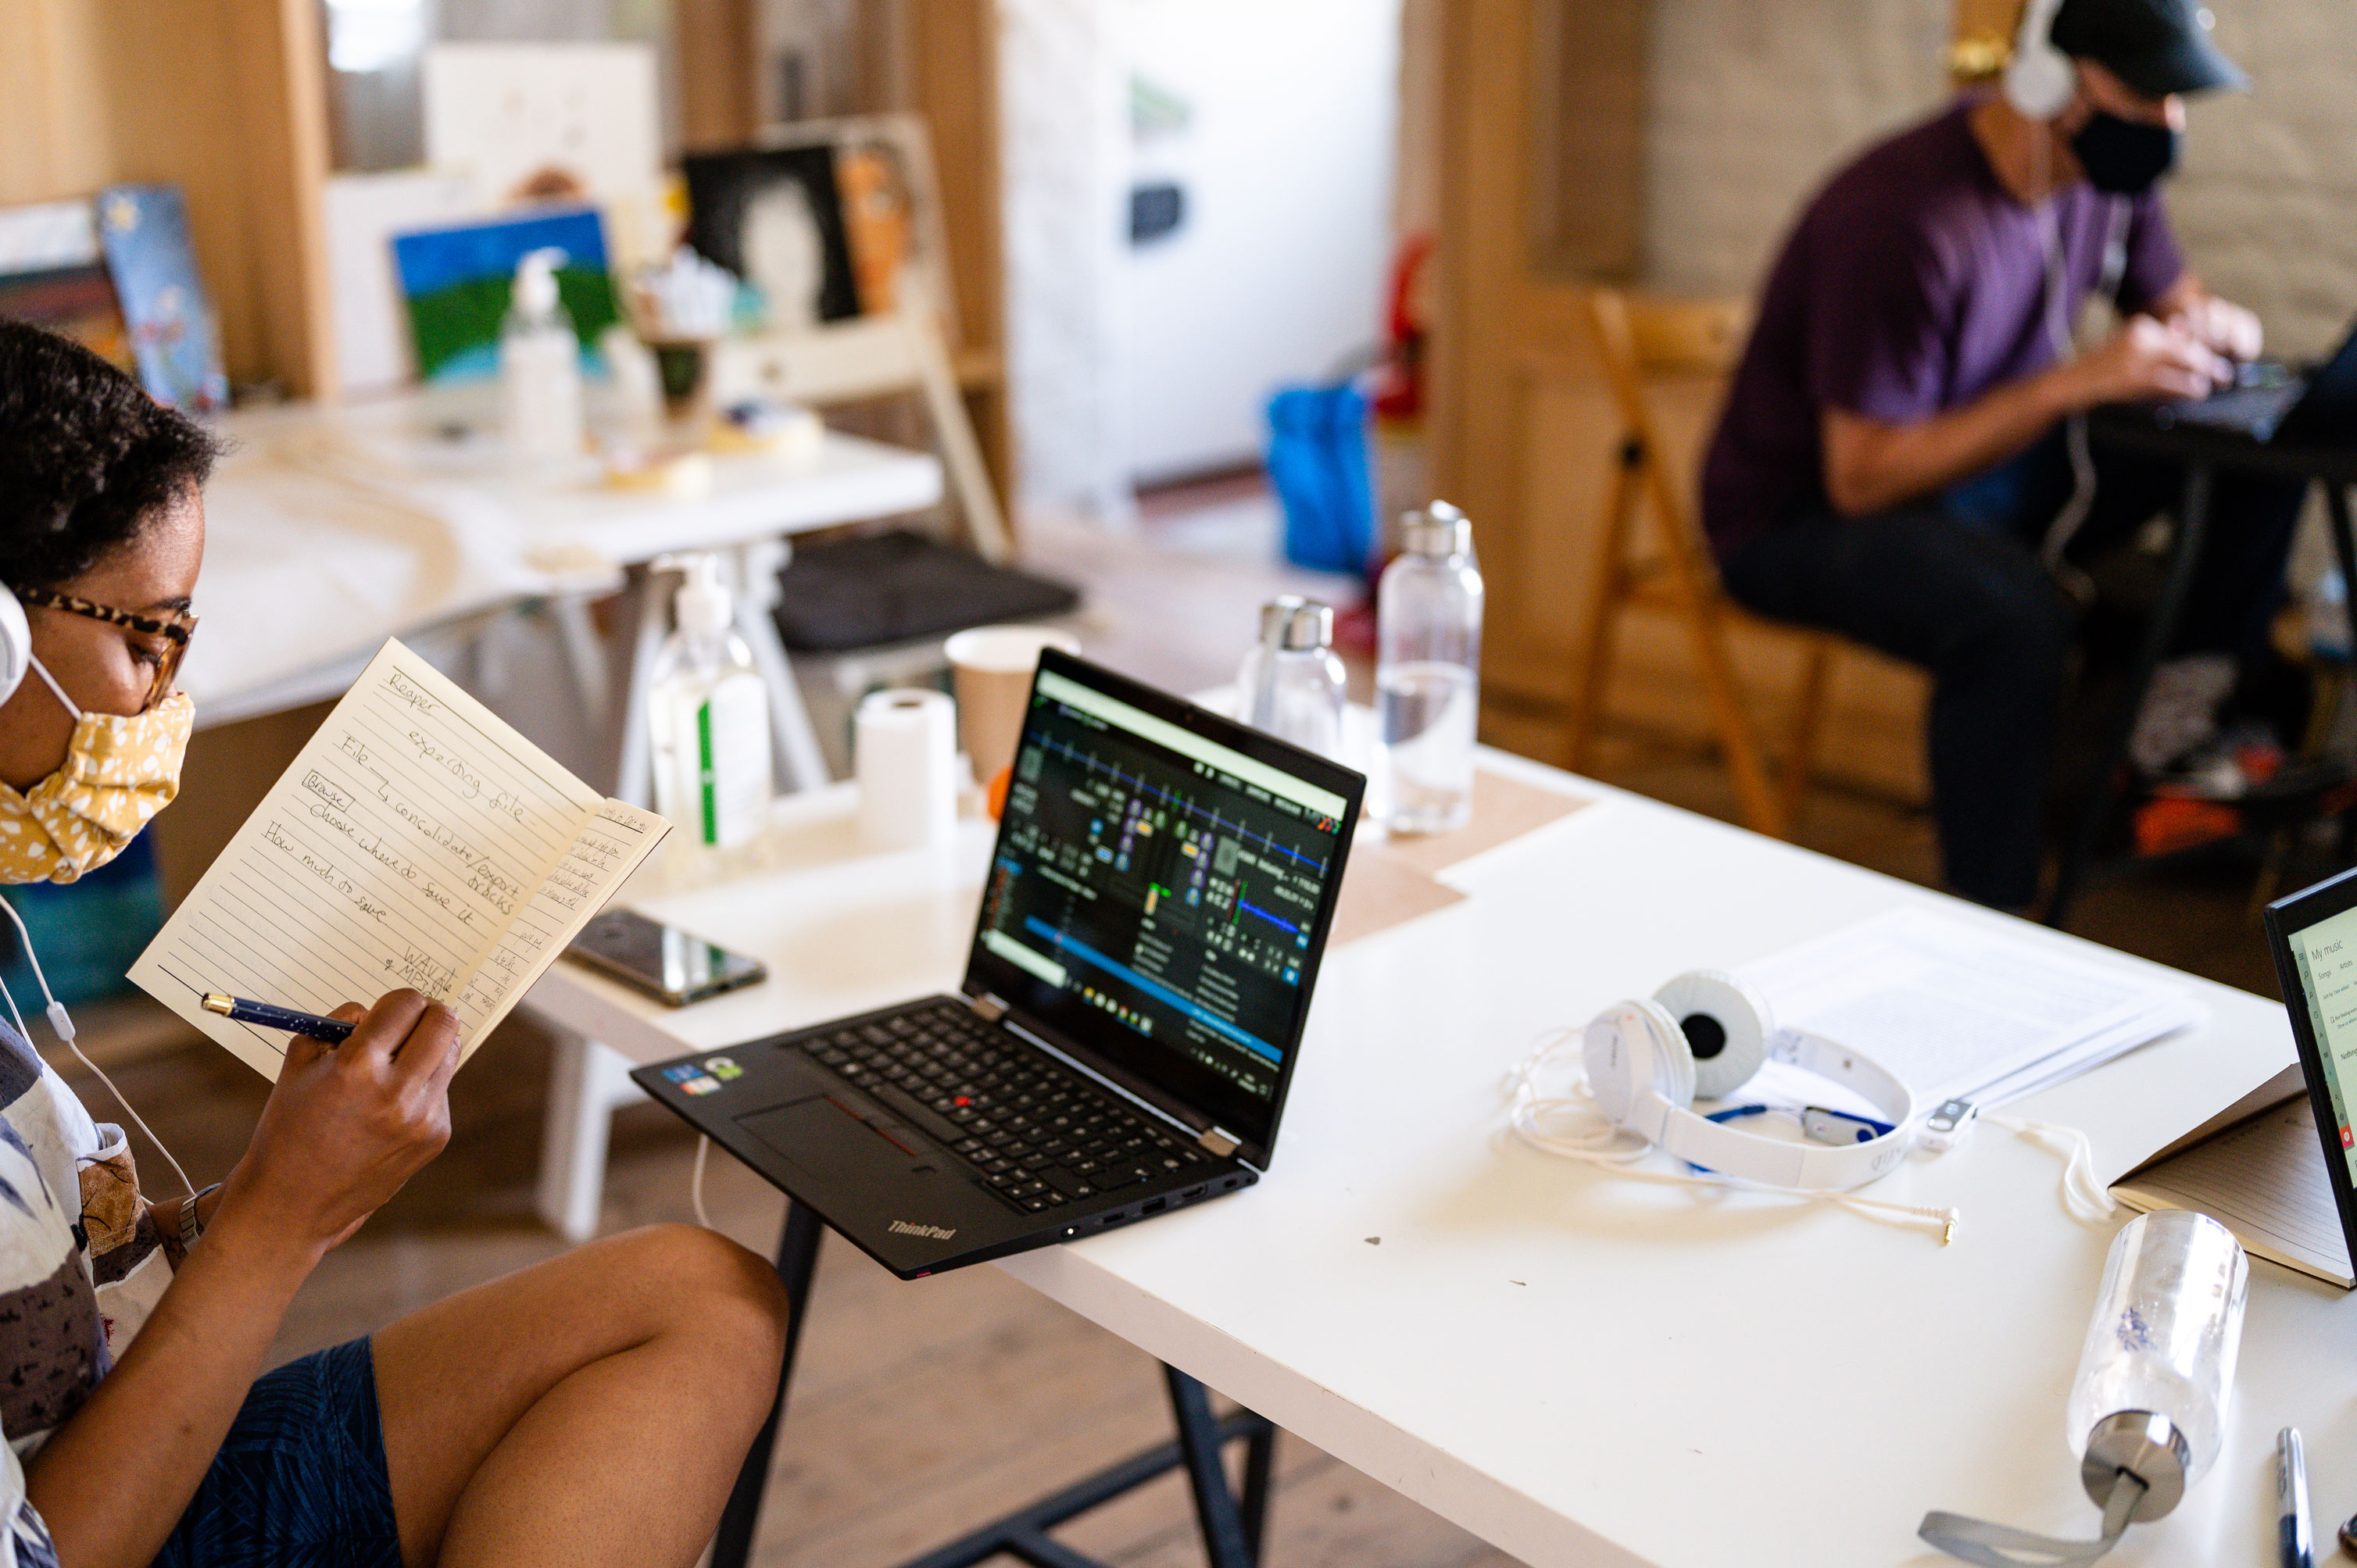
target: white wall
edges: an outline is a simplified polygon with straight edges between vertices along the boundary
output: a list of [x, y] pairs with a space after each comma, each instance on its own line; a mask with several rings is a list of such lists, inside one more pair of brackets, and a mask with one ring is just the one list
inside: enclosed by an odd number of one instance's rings
[[1129, 56], [1135, 73], [1189, 106], [1186, 129], [1136, 141], [1135, 176], [1175, 178], [1187, 193], [1186, 220], [1176, 233], [1132, 250], [1128, 287], [1131, 473], [1142, 482], [1254, 459], [1265, 443], [1262, 409], [1270, 392], [1286, 381], [1320, 381], [1377, 338], [1391, 242], [1398, 78], [1399, 0], [1130, 0]]
[[1078, 509], [1115, 522], [1130, 516], [1122, 368], [1126, 341], [1125, 232], [1127, 140], [1125, 52], [1120, 38], [1128, 0], [1000, 0], [1000, 88], [1008, 380], [1017, 468], [1026, 505]]
[[[1133, 482], [1254, 459], [1263, 446], [1262, 404], [1279, 383], [1322, 379], [1376, 337], [1391, 242], [1400, 0], [1002, 0], [1000, 42], [1010, 381], [1025, 501], [1126, 520]], [[1127, 245], [1128, 189], [1140, 174], [1177, 176], [1188, 188], [1189, 214], [1178, 233], [1139, 251]], [[1132, 69], [1189, 102], [1186, 130], [1139, 144], [1130, 129]]]

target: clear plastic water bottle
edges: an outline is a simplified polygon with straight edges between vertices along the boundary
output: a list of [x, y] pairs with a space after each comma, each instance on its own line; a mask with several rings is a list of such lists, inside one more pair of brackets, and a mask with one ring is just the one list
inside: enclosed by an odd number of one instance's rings
[[2227, 1228], [2198, 1211], [2165, 1210], [2141, 1216], [2122, 1229], [2111, 1248], [2066, 1413], [2066, 1442], [2082, 1458], [2083, 1485], [2099, 1505], [2106, 1503], [2123, 1471], [2144, 1482], [2146, 1491], [2133, 1517], [2146, 1521], [2167, 1514], [2218, 1455], [2238, 1352], [2247, 1291], [2248, 1265], [2243, 1248]]
[[1268, 601], [1262, 608], [1260, 639], [1243, 660], [1238, 680], [1244, 720], [1265, 732], [1329, 757], [1339, 757], [1346, 695], [1345, 672], [1332, 648], [1333, 610], [1329, 606], [1286, 594]]
[[1384, 571], [1378, 592], [1377, 743], [1370, 780], [1370, 813], [1394, 833], [1437, 833], [1462, 828], [1470, 819], [1484, 586], [1473, 550], [1470, 523], [1455, 506], [1438, 501], [1403, 519], [1403, 552]]

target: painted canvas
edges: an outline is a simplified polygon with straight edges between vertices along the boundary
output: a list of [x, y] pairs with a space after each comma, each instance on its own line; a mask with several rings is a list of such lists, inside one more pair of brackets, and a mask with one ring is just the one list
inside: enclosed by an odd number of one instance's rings
[[826, 124], [836, 147], [836, 166], [865, 313], [888, 312], [913, 302], [932, 312], [946, 340], [957, 341], [953, 291], [945, 272], [946, 252], [929, 141], [922, 119], [914, 115], [894, 114], [841, 120]]
[[416, 376], [404, 299], [394, 269], [392, 239], [395, 234], [472, 220], [481, 215], [466, 177], [425, 168], [330, 175], [323, 192], [328, 268], [337, 342], [336, 374], [345, 393], [383, 392], [413, 381]]
[[96, 199], [99, 236], [129, 333], [139, 378], [150, 395], [171, 407], [199, 411], [225, 407], [230, 398], [214, 314], [199, 278], [181, 191], [170, 185], [122, 185], [103, 189]]
[[98, 239], [93, 204], [85, 199], [0, 209], [0, 316], [45, 327], [86, 346], [127, 371], [135, 370], [128, 330]]
[[520, 203], [565, 202], [599, 207], [619, 271], [626, 275], [667, 253], [673, 236], [662, 209], [662, 164], [658, 60], [652, 47], [641, 43], [468, 43], [432, 44], [424, 53], [421, 75], [426, 161], [434, 169], [461, 174], [469, 180], [478, 211], [509, 210]]
[[757, 307], [741, 315], [769, 328], [795, 328], [917, 305], [936, 317], [945, 338], [955, 341], [956, 325], [928, 137], [920, 117], [898, 114], [805, 122], [766, 131], [754, 147], [688, 156], [684, 165], [691, 217], [688, 240], [697, 251], [747, 279]]
[[771, 329], [791, 330], [859, 316], [862, 303], [835, 171], [835, 149], [829, 141], [812, 144], [687, 155], [683, 164], [691, 210], [687, 242], [698, 253], [737, 275], [758, 294], [759, 323]]
[[619, 319], [599, 216], [594, 209], [537, 210], [509, 218], [395, 235], [393, 242], [395, 264], [408, 311], [419, 375], [429, 384], [496, 375], [501, 324], [508, 309], [516, 263], [529, 252], [545, 247], [559, 249], [568, 257], [556, 274], [561, 298], [580, 339], [587, 365], [597, 365], [594, 345], [598, 334]]

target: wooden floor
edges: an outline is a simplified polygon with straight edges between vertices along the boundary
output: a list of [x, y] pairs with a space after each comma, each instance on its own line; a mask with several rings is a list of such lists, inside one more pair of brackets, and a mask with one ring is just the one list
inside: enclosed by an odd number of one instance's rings
[[[759, 1561], [769, 1568], [883, 1568], [1170, 1434], [1160, 1380], [1152, 1359], [986, 1267], [903, 1284], [838, 1242], [823, 1251], [797, 1382], [763, 1517]], [[275, 1348], [281, 1359], [343, 1340], [452, 1291], [554, 1255], [562, 1248], [530, 1211], [549, 1042], [526, 1024], [510, 1024], [453, 1085], [455, 1134], [449, 1151], [323, 1265], [296, 1303]], [[1157, 545], [1168, 510], [1128, 542], [1051, 527], [1031, 535], [1037, 564], [1084, 583], [1098, 614], [1092, 651], [1146, 678], [1182, 689], [1226, 680], [1265, 592], [1334, 587], [1252, 564], [1253, 519], [1238, 512], [1174, 529]], [[1306, 1444], [1284, 1440], [1266, 1561], [1275, 1568], [1443, 1568], [1510, 1560]], [[2246, 917], [2247, 875], [2226, 866], [2097, 890], [2080, 929], [2103, 940], [2253, 989], [2272, 990], [2256, 929]], [[201, 1184], [221, 1175], [242, 1147], [265, 1089], [249, 1070], [210, 1045], [165, 1041], [125, 1064], [117, 1078]], [[618, 1115], [603, 1222], [608, 1230], [688, 1217], [692, 1141], [665, 1112], [645, 1106]], [[1808, 845], [1921, 883], [1934, 880], [1932, 831], [1920, 811], [1823, 789], [1812, 796], [1800, 835]], [[1175, 1568], [1202, 1561], [1181, 1484], [1174, 1476], [1065, 1530], [1071, 1545], [1135, 1568]], [[1711, 759], [1617, 743], [1607, 747], [1602, 771], [1614, 781], [1714, 815], [1733, 815], [1723, 777]], [[777, 1195], [726, 1159], [714, 1161], [706, 1187], [715, 1221], [748, 1246], [769, 1251], [782, 1213]], [[102, 1089], [75, 1078], [96, 1115], [114, 1120]]]

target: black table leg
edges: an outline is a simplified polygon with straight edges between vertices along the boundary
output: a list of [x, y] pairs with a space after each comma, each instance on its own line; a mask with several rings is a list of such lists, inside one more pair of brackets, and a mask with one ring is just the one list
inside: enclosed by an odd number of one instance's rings
[[1276, 1431], [1274, 1425], [1264, 1425], [1253, 1434], [1248, 1442], [1243, 1477], [1243, 1494], [1242, 1501], [1242, 1523], [1252, 1563], [1258, 1563], [1262, 1559]]
[[2206, 528], [2212, 474], [2209, 462], [2189, 462], [2169, 564], [2162, 594], [2147, 628], [2130, 678], [2091, 780], [2089, 797], [2063, 858], [2044, 921], [2050, 927], [2061, 929], [2100, 845], [2117, 798], [2115, 776], [2126, 762], [2136, 724], [2147, 690], [2175, 633], [2196, 574]]
[[770, 1412], [747, 1455], [718, 1525], [710, 1559], [711, 1568], [744, 1568], [748, 1564], [807, 1307], [823, 1225], [815, 1213], [798, 1202], [789, 1200], [775, 1265], [787, 1292], [791, 1307], [776, 1392]]
[[[1241, 1511], [1223, 1466], [1218, 1423], [1212, 1414], [1206, 1385], [1167, 1364], [1165, 1369], [1178, 1431], [1178, 1440], [1189, 1475], [1211, 1568], [1254, 1568], [1256, 1542], [1249, 1539], [1244, 1510]], [[1254, 1535], [1265, 1515], [1268, 1463], [1260, 1456], [1263, 1440], [1256, 1435], [1247, 1466], [1248, 1492], [1256, 1468], [1262, 1495], [1248, 1503]]]

